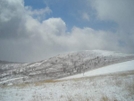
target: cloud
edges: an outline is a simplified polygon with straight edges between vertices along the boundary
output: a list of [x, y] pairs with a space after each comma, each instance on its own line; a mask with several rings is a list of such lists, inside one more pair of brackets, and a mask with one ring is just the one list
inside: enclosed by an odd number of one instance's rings
[[24, 10], [24, 4], [23, 0], [16, 1], [14, 0], [8, 0], [4, 1], [6, 0], [1, 0], [0, 3], [0, 15], [1, 13], [0, 17], [0, 21], [2, 22], [6, 22], [10, 20], [14, 17], [18, 17], [22, 16], [22, 14]]
[[25, 7], [28, 13], [28, 14], [37, 19], [40, 21], [44, 20], [46, 15], [50, 14], [51, 12], [52, 14], [52, 10], [48, 7], [41, 9], [37, 9], [33, 10], [32, 7], [28, 6], [26, 7]]
[[126, 50], [128, 52], [134, 53], [134, 49], [131, 47], [134, 47], [134, 32], [133, 28], [134, 24], [134, 5], [133, 7], [134, 3], [134, 0], [105, 0], [95, 0], [93, 1], [89, 0], [92, 7], [92, 8], [96, 10], [96, 12], [97, 18], [103, 21], [113, 21], [118, 24], [118, 27], [115, 34], [117, 34], [118, 37], [119, 35], [119, 44], [121, 44], [123, 48], [123, 50]]
[[87, 14], [86, 12], [82, 14], [82, 19], [87, 20], [85, 21], [90, 21], [90, 16], [89, 18], [88, 12]]
[[52, 11], [47, 7], [43, 9], [36, 10], [32, 10], [31, 7], [26, 7], [25, 8], [24, 3], [22, 0], [18, 1], [14, 0], [2, 0], [0, 4], [0, 29], [0, 53], [1, 59], [12, 61], [34, 61], [43, 59], [51, 56], [63, 50], [60, 48], [60, 44], [57, 43], [56, 40], [57, 37], [65, 33], [66, 29], [66, 25], [64, 21], [60, 18], [51, 18], [41, 21], [39, 19], [35, 18], [35, 15], [39, 16], [39, 17], [43, 15], [41, 14], [48, 14]]
[[133, 7], [134, 3], [134, 0], [128, 0], [130, 1], [126, 0], [93, 0], [95, 1], [91, 1], [91, 5], [97, 12], [97, 17], [102, 20], [111, 20], [116, 22], [119, 26], [119, 27], [128, 31], [131, 31], [132, 30], [133, 32], [133, 28], [132, 28], [134, 25], [134, 5]]
[[50, 34], [55, 34], [59, 36], [60, 35], [65, 34], [66, 29], [66, 25], [64, 21], [60, 18], [50, 18], [48, 19], [44, 21], [43, 20], [42, 27], [44, 28], [44, 32]]
[[[125, 52], [133, 52], [133, 48], [134, 44], [133, 43], [134, 35], [130, 33], [130, 35], [122, 34], [122, 30], [120, 30], [114, 33], [109, 31], [97, 30], [93, 29], [89, 27], [80, 28], [76, 26], [75, 26], [70, 30], [72, 31], [67, 31], [67, 27], [65, 22], [60, 17], [58, 18], [53, 18], [53, 17], [46, 19], [45, 16], [53, 11], [48, 7], [42, 9], [34, 10], [30, 7], [25, 7], [24, 4], [23, 0], [1, 0], [0, 3], [0, 59], [4, 60], [13, 61], [36, 61], [47, 58], [56, 54], [71, 51], [85, 50], [92, 49], [100, 49], [113, 50]], [[111, 20], [113, 20], [117, 22], [115, 18], [108, 18], [106, 14], [107, 13], [101, 14], [97, 16], [101, 19], [105, 21], [105, 17]], [[89, 15], [85, 13], [85, 15], [83, 12], [84, 18], [84, 19], [89, 20]], [[97, 10], [99, 8], [95, 8], [98, 12], [102, 12]], [[97, 5], [97, 0], [96, 2], [94, 5]], [[44, 16], [43, 20], [42, 16]]]

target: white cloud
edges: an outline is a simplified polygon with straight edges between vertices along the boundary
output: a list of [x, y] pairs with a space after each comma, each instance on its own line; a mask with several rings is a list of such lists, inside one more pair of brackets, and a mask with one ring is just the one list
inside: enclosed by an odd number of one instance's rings
[[14, 17], [18, 16], [22, 16], [22, 15], [24, 12], [23, 13], [24, 9], [24, 4], [23, 0], [16, 0], [18, 1], [14, 0], [8, 0], [4, 1], [6, 0], [1, 0], [0, 3], [0, 20], [1, 22], [5, 22], [10, 20]]
[[[34, 18], [33, 14], [34, 15], [41, 16], [45, 14], [45, 15], [50, 13], [51, 11], [48, 7], [43, 9], [37, 10], [33, 10], [26, 7], [24, 7], [24, 3], [23, 0], [3, 0], [1, 1], [0, 2], [0, 53], [1, 59], [13, 61], [35, 61], [43, 59], [57, 54], [58, 53], [69, 51], [91, 49], [103, 49], [123, 51], [127, 51], [132, 52], [133, 50], [132, 46], [134, 46], [132, 42], [130, 45], [130, 39], [133, 43], [134, 41], [132, 40], [133, 35], [131, 35], [132, 37], [128, 36], [129, 41], [128, 42], [126, 38], [125, 40], [125, 34], [124, 36], [120, 36], [121, 31], [119, 32], [113, 33], [108, 31], [96, 30], [93, 29], [88, 27], [83, 28], [73, 27], [71, 31], [69, 33], [66, 29], [66, 23], [60, 18], [51, 18], [41, 21], [38, 19]], [[102, 15], [104, 16], [97, 15], [102, 19], [103, 17], [103, 19], [108, 15], [104, 14]], [[126, 45], [124, 46], [120, 45], [120, 41], [124, 41]], [[86, 13], [84, 18], [89, 21], [89, 17]], [[114, 18], [108, 18], [111, 19], [116, 19]]]
[[48, 7], [41, 9], [37, 9], [33, 10], [30, 6], [26, 6], [28, 7], [25, 7], [28, 14], [32, 16], [40, 21], [44, 20], [46, 16], [47, 15], [53, 12], [52, 11], [49, 7]]
[[91, 4], [94, 9], [96, 9], [98, 18], [102, 20], [110, 20], [115, 21], [118, 25], [119, 23], [119, 27], [128, 31], [133, 30], [134, 22], [134, 0], [95, 0], [91, 1]]
[[134, 47], [134, 32], [133, 28], [134, 24], [134, 0], [95, 0], [93, 1], [89, 0], [91, 4], [92, 7], [96, 10], [96, 14], [98, 18], [99, 19], [105, 21], [109, 20], [107, 21], [113, 21], [118, 24], [118, 27], [116, 33], [119, 38], [118, 43], [119, 41], [119, 43], [122, 47], [124, 49], [119, 49], [122, 50], [126, 50], [128, 52], [132, 52], [133, 54], [134, 50], [132, 47]]
[[44, 27], [44, 32], [50, 34], [60, 35], [65, 34], [66, 29], [66, 25], [64, 21], [60, 18], [50, 18], [48, 19], [44, 21], [43, 20], [42, 27], [43, 27], [42, 30]]
[[90, 21], [90, 18], [88, 13], [84, 12], [82, 15], [82, 19], [87, 20], [85, 21]]
[[[33, 9], [29, 6], [27, 6], [26, 9], [28, 10], [30, 15], [42, 15], [48, 13], [48, 14], [52, 12], [50, 8], [48, 7], [47, 7], [43, 9], [40, 9], [36, 10], [38, 9], [32, 10]], [[29, 11], [29, 10], [30, 10], [31, 11]]]

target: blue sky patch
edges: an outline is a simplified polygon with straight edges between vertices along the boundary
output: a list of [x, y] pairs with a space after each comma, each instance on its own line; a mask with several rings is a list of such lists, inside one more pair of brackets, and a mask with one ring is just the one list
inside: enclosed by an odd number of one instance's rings
[[[54, 0], [56, 1], [50, 0], [24, 0], [25, 4], [25, 6], [31, 6], [33, 10], [34, 9], [41, 9], [47, 7], [49, 7], [52, 11], [52, 13], [51, 14], [46, 16], [44, 20], [52, 17], [56, 18], [60, 18], [66, 23], [68, 31], [69, 30], [71, 30], [73, 26], [76, 26], [81, 28], [86, 27], [90, 27], [97, 30], [106, 30], [115, 31], [117, 26], [118, 26], [115, 22], [107, 20], [108, 21], [103, 21], [96, 18], [96, 14], [94, 9], [88, 5], [86, 4], [86, 0], [85, 1], [77, 0], [78, 1], [72, 0]], [[89, 17], [89, 21], [83, 19], [82, 16], [83, 16], [82, 14], [86, 12], [87, 13]]]

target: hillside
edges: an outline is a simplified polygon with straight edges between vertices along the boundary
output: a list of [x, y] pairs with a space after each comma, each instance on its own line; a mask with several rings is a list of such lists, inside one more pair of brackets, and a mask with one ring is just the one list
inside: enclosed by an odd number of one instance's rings
[[18, 63], [0, 62], [0, 71], [1, 69], [0, 78], [0, 101], [134, 101], [134, 55], [130, 54], [124, 54], [115, 52], [98, 50], [94, 50], [92, 51], [84, 51], [68, 53], [49, 58], [49, 59], [37, 62], [31, 63]]
[[97, 76], [82, 78], [68, 80], [58, 81], [48, 81], [32, 83], [28, 84], [24, 84], [13, 86], [3, 87], [5, 86], [0, 87], [0, 101], [134, 101], [134, 71], [129, 71], [125, 72], [117, 73], [112, 74]]
[[109, 51], [95, 50], [87, 50], [85, 51], [74, 52], [63, 54], [61, 54], [51, 58], [37, 62], [31, 63], [2, 63], [1, 61], [0, 66], [0, 85], [17, 84], [27, 83], [48, 80], [56, 79], [66, 77], [68, 76], [86, 72], [94, 69], [99, 68], [104, 66], [113, 64], [121, 62], [128, 61], [134, 59], [134, 55], [130, 54], [124, 54], [116, 52]]
[[62, 78], [58, 80], [63, 80], [70, 79], [79, 78], [93, 76], [103, 75], [108, 74], [117, 73], [129, 71], [133, 71], [134, 69], [134, 60], [129, 61], [120, 63], [118, 63], [111, 65], [100, 68], [85, 72], [85, 73], [78, 74], [71, 76], [70, 76], [63, 78]]

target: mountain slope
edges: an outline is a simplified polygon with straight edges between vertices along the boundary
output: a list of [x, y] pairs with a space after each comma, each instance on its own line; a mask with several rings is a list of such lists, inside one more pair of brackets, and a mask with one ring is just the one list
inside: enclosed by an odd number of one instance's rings
[[[2, 70], [0, 81], [0, 101], [134, 101], [134, 55], [130, 55], [106, 51], [95, 50], [93, 51], [88, 51], [74, 52], [67, 54], [59, 55], [46, 60], [41, 61], [33, 63], [18, 64], [14, 63], [6, 64], [2, 64]], [[64, 72], [64, 68], [67, 67]], [[77, 69], [81, 71], [74, 72], [78, 70]], [[59, 79], [59, 77], [62, 78], [63, 79]], [[84, 72], [84, 77], [83, 75]]]
[[61, 54], [59, 55], [42, 61], [31, 63], [21, 63], [23, 64], [16, 63], [4, 64], [6, 63], [0, 64], [0, 72], [1, 70], [0, 77], [0, 84], [2, 84], [7, 85], [8, 83], [17, 84], [25, 83], [36, 82], [46, 80], [56, 79], [73, 75], [77, 74], [91, 70], [104, 66], [121, 62], [128, 61], [134, 59], [134, 55], [130, 54], [124, 54], [115, 52], [98, 50], [85, 50], [87, 51], [71, 52], [73, 53]]
[[129, 72], [119, 73], [114, 74], [99, 76], [90, 77], [82, 78], [75, 79], [62, 81], [58, 82], [57, 81], [41, 82], [29, 84], [14, 86], [4, 87], [0, 87], [0, 101], [134, 101], [134, 71]]
[[93, 76], [102, 75], [114, 73], [123, 72], [130, 71], [134, 71], [134, 60], [130, 61], [129, 61], [115, 64], [107, 66], [100, 68], [85, 72], [86, 73], [83, 73], [71, 76], [59, 79], [59, 80], [63, 80], [77, 78], [86, 77]]

